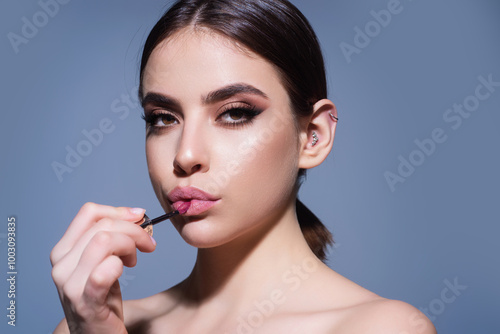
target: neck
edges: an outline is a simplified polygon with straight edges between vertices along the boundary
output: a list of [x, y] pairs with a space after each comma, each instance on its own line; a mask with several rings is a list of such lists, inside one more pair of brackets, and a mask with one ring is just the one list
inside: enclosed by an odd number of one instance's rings
[[241, 305], [248, 305], [262, 298], [268, 298], [272, 291], [285, 284], [284, 277], [287, 272], [296, 270], [305, 261], [313, 261], [317, 266], [320, 262], [314, 255], [304, 238], [295, 214], [295, 205], [291, 205], [271, 224], [257, 228], [234, 240], [221, 246], [205, 249], [199, 249], [194, 267], [190, 275], [182, 284], [183, 295], [196, 307], [212, 303], [234, 307], [235, 300]]

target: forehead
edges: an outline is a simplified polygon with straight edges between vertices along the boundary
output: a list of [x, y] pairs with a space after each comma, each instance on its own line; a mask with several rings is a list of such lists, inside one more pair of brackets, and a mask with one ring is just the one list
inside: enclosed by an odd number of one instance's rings
[[272, 64], [258, 55], [228, 38], [212, 31], [188, 28], [177, 33], [162, 42], [153, 50], [143, 74], [143, 92], [166, 92], [180, 96], [186, 96], [195, 92], [201, 94], [229, 84], [243, 82], [254, 86], [264, 91], [269, 95], [288, 96], [282, 84], [278, 73]]

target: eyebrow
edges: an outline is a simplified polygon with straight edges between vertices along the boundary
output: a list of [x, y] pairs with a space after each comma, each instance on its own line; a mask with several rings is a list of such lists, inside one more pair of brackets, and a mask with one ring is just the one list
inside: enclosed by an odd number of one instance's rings
[[148, 93], [145, 97], [141, 99], [141, 104], [143, 108], [147, 105], [149, 104], [156, 105], [168, 108], [172, 108], [179, 109], [180, 105], [179, 101], [175, 99], [165, 95], [157, 93], [151, 93]]
[[[256, 95], [266, 99], [269, 99], [266, 94], [257, 88], [248, 84], [238, 83], [229, 85], [208, 93], [205, 97], [202, 97], [202, 103], [206, 105], [226, 100], [227, 99], [238, 94], [247, 94]], [[180, 109], [180, 102], [177, 100], [169, 96], [157, 93], [148, 93], [141, 101], [143, 108], [149, 104], [159, 105], [176, 109]]]
[[227, 99], [235, 95], [244, 93], [249, 94], [256, 95], [268, 99], [268, 96], [263, 92], [255, 87], [251, 85], [240, 83], [232, 84], [221, 88], [215, 91], [211, 92], [203, 99], [202, 99], [204, 104], [209, 104], [219, 102]]

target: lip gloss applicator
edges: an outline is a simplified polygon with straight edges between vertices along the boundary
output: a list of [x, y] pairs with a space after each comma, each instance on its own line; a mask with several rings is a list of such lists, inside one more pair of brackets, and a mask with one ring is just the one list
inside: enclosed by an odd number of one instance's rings
[[145, 213], [144, 216], [144, 222], [139, 225], [143, 228], [145, 228], [149, 226], [152, 226], [163, 221], [174, 217], [180, 214], [182, 214], [177, 210], [174, 211], [169, 213], [168, 213], [153, 219], [150, 219]]
[[153, 234], [153, 226], [161, 222], [174, 217], [181, 214], [185, 214], [188, 210], [190, 206], [190, 205], [189, 201], [188, 203], [184, 203], [184, 205], [181, 205], [178, 209], [153, 219], [150, 219], [145, 213], [144, 216], [143, 221], [140, 225], [140, 227], [146, 230], [151, 237]]

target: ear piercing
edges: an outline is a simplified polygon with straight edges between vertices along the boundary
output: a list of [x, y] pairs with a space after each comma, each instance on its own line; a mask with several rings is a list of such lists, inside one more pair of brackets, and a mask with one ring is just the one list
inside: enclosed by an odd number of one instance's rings
[[[313, 137], [312, 146], [314, 146], [318, 143], [319, 139], [319, 138], [316, 132], [314, 131], [313, 130], [312, 137]], [[330, 116], [335, 122], [338, 121], [338, 117], [334, 116], [332, 113], [333, 112], [328, 112]]]
[[334, 121], [338, 121], [338, 117], [334, 116], [330, 111], [329, 114], [332, 118]]
[[315, 131], [313, 131], [312, 136], [313, 137], [312, 146], [315, 146], [319, 140], [319, 139]]

